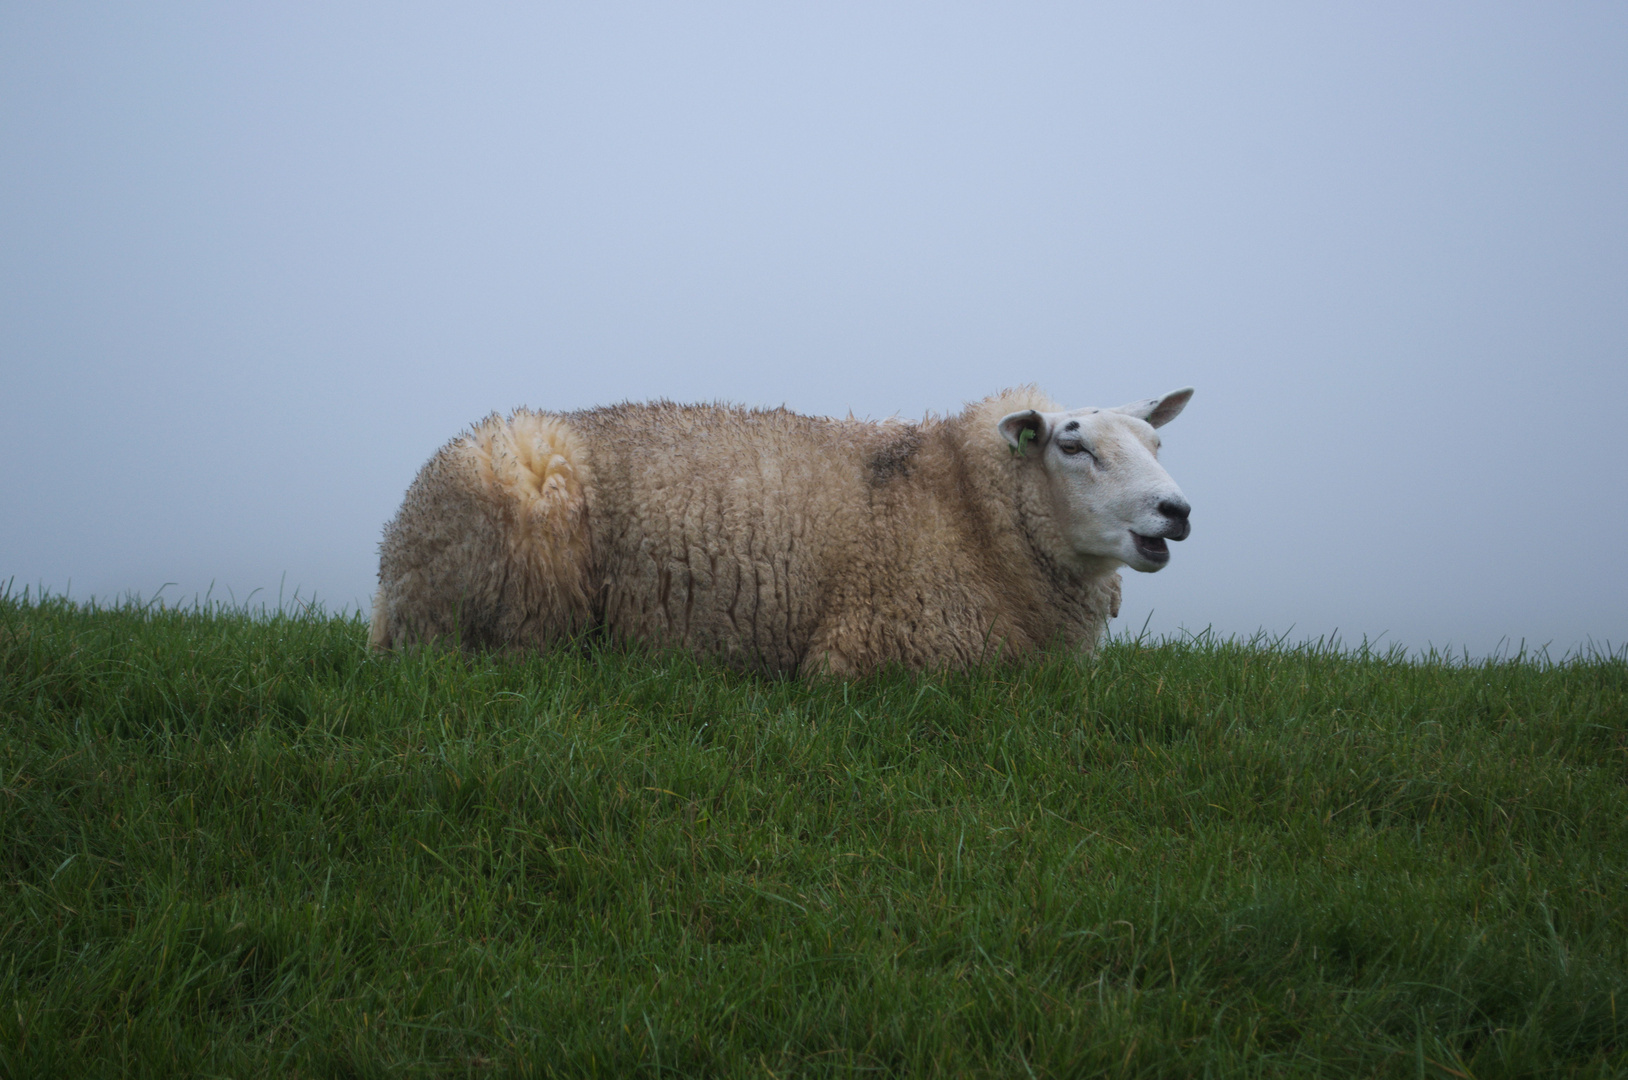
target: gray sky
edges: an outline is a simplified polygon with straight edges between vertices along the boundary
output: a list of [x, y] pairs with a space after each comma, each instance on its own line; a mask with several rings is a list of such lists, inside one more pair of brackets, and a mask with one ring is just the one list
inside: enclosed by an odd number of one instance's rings
[[1032, 380], [1069, 406], [1118, 404], [1192, 383], [1199, 394], [1167, 432], [1165, 462], [1194, 505], [1193, 534], [1159, 575], [1127, 574], [1122, 628], [1205, 628], [1488, 650], [1507, 643], [1628, 642], [1628, 424], [1628, 7], [1620, 4], [913, 4], [0, 4], [0, 577], [77, 596], [246, 594], [260, 588], [364, 606], [375, 576], [377, 536], [416, 470], [439, 445], [493, 408], [567, 409], [629, 398], [727, 399], [815, 413], [920, 416]]

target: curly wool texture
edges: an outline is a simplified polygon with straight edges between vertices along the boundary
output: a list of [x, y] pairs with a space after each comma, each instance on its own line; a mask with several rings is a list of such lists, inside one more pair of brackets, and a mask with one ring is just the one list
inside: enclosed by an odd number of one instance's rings
[[380, 649], [441, 639], [472, 647], [535, 647], [584, 629], [601, 628], [616, 638], [676, 647], [767, 672], [857, 674], [892, 662], [916, 669], [966, 666], [1060, 641], [1089, 651], [1118, 607], [1119, 575], [1081, 569], [1063, 541], [1038, 464], [1012, 454], [995, 427], [1002, 416], [1023, 409], [1055, 410], [1056, 405], [1031, 387], [990, 397], [955, 416], [918, 422], [837, 420], [716, 405], [627, 404], [566, 414], [517, 411], [506, 420], [495, 414], [441, 450], [422, 470], [384, 536], [371, 642]]

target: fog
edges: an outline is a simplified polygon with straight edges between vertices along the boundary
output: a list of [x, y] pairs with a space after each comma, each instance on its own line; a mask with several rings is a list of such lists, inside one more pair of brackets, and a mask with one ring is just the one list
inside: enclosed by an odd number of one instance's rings
[[81, 598], [319, 599], [331, 608], [367, 608], [380, 532], [421, 463], [473, 420], [518, 405], [562, 410], [627, 399], [727, 400], [820, 414], [918, 417], [1032, 381], [1069, 406], [1117, 404], [1193, 384], [1195, 401], [1165, 432], [1164, 462], [1193, 504], [1193, 533], [1158, 575], [1127, 573], [1120, 630], [1320, 637], [1485, 652], [1628, 642], [1628, 573], [1623, 564], [1628, 437], [1620, 416], [1628, 351], [1628, 8], [1611, 4], [722, 5], [357, 5], [4, 5], [0, 15], [0, 580]]

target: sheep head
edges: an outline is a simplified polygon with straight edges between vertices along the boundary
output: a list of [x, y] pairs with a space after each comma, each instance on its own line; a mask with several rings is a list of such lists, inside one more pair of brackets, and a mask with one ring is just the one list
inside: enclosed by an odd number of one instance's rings
[[1189, 533], [1189, 503], [1157, 458], [1161, 440], [1155, 430], [1179, 415], [1194, 393], [1191, 387], [1111, 409], [1087, 408], [1058, 412], [1024, 410], [1006, 415], [997, 426], [1013, 452], [1043, 471], [1059, 530], [1082, 562], [1110, 560], [1144, 572], [1156, 572], [1170, 561], [1168, 541], [1185, 539]]

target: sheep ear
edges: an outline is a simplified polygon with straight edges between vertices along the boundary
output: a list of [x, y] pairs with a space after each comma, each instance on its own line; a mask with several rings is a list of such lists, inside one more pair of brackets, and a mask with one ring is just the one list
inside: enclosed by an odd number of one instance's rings
[[1182, 412], [1194, 393], [1194, 388], [1188, 387], [1174, 391], [1159, 398], [1151, 398], [1121, 406], [1111, 410], [1144, 420], [1156, 428], [1163, 426]]
[[1016, 455], [1024, 456], [1028, 444], [1044, 445], [1049, 436], [1049, 424], [1044, 414], [1031, 409], [1009, 414], [998, 423], [998, 429]]

